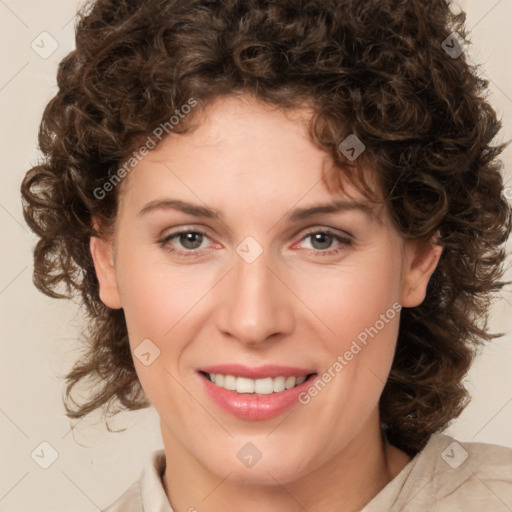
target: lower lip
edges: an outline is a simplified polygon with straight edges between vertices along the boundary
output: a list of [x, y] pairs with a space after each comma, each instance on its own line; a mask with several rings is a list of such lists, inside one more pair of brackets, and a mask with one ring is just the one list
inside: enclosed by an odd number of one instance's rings
[[293, 388], [279, 392], [267, 395], [263, 395], [244, 393], [238, 393], [213, 384], [206, 376], [199, 374], [200, 379], [203, 381], [206, 391], [213, 401], [225, 411], [239, 418], [247, 420], [265, 420], [273, 418], [285, 413], [298, 403], [298, 395], [310, 387], [316, 376], [310, 377], [303, 383]]

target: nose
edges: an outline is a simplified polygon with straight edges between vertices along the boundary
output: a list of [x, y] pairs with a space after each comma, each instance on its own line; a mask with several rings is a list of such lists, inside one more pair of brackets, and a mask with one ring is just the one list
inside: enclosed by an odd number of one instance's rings
[[283, 282], [283, 278], [272, 267], [268, 256], [265, 251], [255, 260], [250, 264], [236, 254], [234, 256], [234, 267], [223, 281], [221, 289], [217, 291], [222, 294], [220, 301], [221, 305], [217, 310], [217, 326], [224, 335], [229, 335], [245, 345], [255, 348], [266, 345], [267, 340], [276, 340], [281, 336], [289, 334], [293, 331], [295, 322], [293, 307], [294, 296]]

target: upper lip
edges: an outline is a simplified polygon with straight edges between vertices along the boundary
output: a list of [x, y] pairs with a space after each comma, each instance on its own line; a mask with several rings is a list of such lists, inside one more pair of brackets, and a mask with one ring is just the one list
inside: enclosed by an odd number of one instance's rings
[[265, 365], [256, 367], [252, 367], [238, 364], [223, 364], [219, 365], [214, 365], [204, 366], [198, 369], [199, 371], [216, 374], [229, 375], [237, 376], [254, 379], [283, 376], [293, 376], [297, 377], [306, 376], [315, 373], [315, 371], [311, 369], [297, 367], [274, 365]]

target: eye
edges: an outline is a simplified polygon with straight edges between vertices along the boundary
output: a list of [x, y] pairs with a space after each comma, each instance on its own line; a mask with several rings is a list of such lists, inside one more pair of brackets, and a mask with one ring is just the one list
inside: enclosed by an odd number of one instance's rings
[[[301, 240], [301, 243], [309, 239], [310, 241], [310, 245], [309, 249], [322, 254], [322, 256], [336, 254], [344, 250], [343, 246], [350, 246], [352, 242], [349, 237], [344, 237], [327, 229], [323, 229], [307, 233]], [[332, 249], [333, 245], [339, 248]]]
[[190, 256], [196, 255], [197, 251], [204, 249], [203, 242], [209, 238], [204, 232], [193, 230], [183, 230], [176, 232], [170, 233], [160, 240], [158, 242], [161, 246], [167, 250], [181, 255]]
[[[158, 241], [159, 245], [166, 250], [181, 256], [197, 256], [207, 248], [208, 235], [202, 231], [187, 229], [174, 232], [167, 235]], [[348, 236], [344, 237], [328, 229], [322, 229], [307, 233], [300, 241], [299, 243], [309, 240], [309, 247], [305, 247], [316, 253], [326, 256], [334, 255], [339, 253], [352, 244], [351, 240]]]

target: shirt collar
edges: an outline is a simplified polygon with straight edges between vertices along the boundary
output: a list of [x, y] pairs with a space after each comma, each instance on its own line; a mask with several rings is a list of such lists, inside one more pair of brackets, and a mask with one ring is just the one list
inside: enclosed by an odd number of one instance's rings
[[141, 474], [140, 484], [143, 510], [149, 512], [174, 512], [166, 495], [163, 484], [162, 476], [166, 466], [166, 459], [164, 449], [154, 450], [150, 456], [150, 460], [143, 470]]

